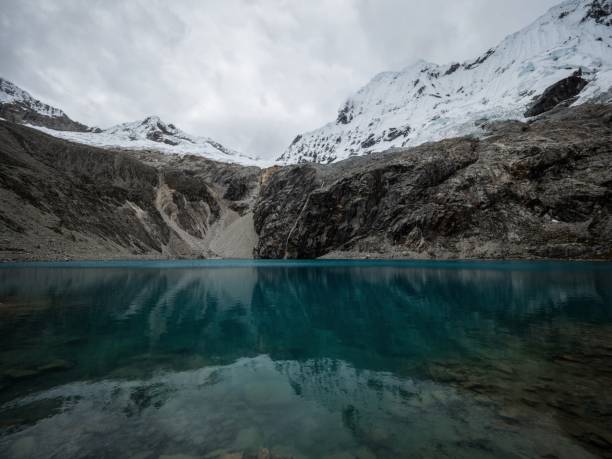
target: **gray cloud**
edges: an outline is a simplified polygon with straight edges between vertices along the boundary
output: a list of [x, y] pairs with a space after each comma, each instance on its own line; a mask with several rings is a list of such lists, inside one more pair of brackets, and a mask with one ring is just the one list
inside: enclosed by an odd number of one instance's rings
[[310, 130], [334, 119], [341, 102], [380, 71], [400, 68], [420, 58], [439, 63], [471, 59], [500, 41], [504, 36], [528, 24], [559, 0], [427, 0], [199, 0], [88, 0], [0, 0], [0, 74], [31, 92], [34, 96], [63, 109], [74, 119], [103, 127], [156, 114], [193, 134], [206, 135], [237, 149], [267, 157], [277, 157], [297, 133]]

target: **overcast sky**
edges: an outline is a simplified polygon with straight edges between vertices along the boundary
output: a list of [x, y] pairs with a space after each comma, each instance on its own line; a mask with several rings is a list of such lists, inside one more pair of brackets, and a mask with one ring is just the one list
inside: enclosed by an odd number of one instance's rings
[[63, 109], [72, 119], [102, 127], [156, 115], [190, 133], [208, 136], [236, 149], [265, 157], [277, 157], [298, 133], [311, 130], [335, 119], [338, 106], [379, 71], [398, 70], [420, 58], [441, 64], [471, 59], [499, 42], [505, 36], [527, 25], [560, 0], [123, 0], [0, 0], [0, 74], [44, 101]]

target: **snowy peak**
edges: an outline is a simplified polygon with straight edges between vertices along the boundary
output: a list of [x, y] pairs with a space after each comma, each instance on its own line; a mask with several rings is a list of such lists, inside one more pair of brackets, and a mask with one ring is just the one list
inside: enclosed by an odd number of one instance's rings
[[88, 130], [87, 126], [81, 124], [73, 121], [61, 110], [44, 103], [34, 98], [26, 91], [9, 81], [0, 77], [0, 117], [13, 122], [26, 123], [55, 129], [64, 130], [84, 131]]
[[28, 107], [40, 114], [44, 116], [53, 117], [59, 117], [66, 116], [62, 110], [43, 103], [38, 100], [33, 98], [30, 94], [9, 81], [2, 78], [0, 78], [0, 103], [5, 104], [20, 104]]
[[595, 0], [587, 6], [586, 14], [582, 21], [593, 20], [599, 24], [607, 26], [612, 26], [612, 2], [609, 0]]
[[[529, 26], [505, 38], [501, 43], [469, 61], [438, 65], [421, 60], [401, 70], [380, 73], [341, 106], [335, 121], [314, 131], [299, 135], [278, 160], [284, 163], [309, 161], [327, 163], [353, 156], [388, 150], [394, 147], [404, 147], [455, 136], [477, 134], [485, 121], [499, 119], [524, 119], [526, 112], [533, 113], [533, 104], [550, 109], [550, 101], [537, 101], [545, 94], [552, 95], [551, 100], [576, 104], [595, 100], [605, 102], [611, 100], [612, 72], [612, 0], [569, 0], [555, 6]], [[580, 77], [572, 76], [579, 70]]]
[[546, 13], [535, 21], [530, 27], [539, 24], [564, 22], [570, 25], [575, 25], [591, 21], [599, 25], [610, 26], [609, 20], [612, 14], [612, 0], [566, 0], [553, 7]]
[[148, 140], [174, 146], [179, 145], [184, 142], [196, 143], [190, 136], [177, 129], [172, 123], [166, 124], [158, 116], [149, 116], [143, 120], [134, 122], [121, 124], [108, 129], [102, 132], [112, 135], [114, 135], [133, 141], [148, 139]]
[[257, 158], [243, 154], [226, 147], [210, 138], [194, 136], [183, 132], [171, 123], [166, 123], [157, 116], [150, 116], [138, 121], [120, 124], [104, 130], [88, 127], [72, 120], [61, 110], [41, 102], [19, 87], [7, 80], [0, 78], [0, 117], [9, 121], [28, 125], [56, 137], [75, 142], [103, 148], [116, 148], [132, 150], [152, 150], [170, 154], [186, 155], [191, 154], [222, 162], [230, 162], [248, 165], [267, 166], [268, 163]]
[[148, 116], [142, 120], [120, 124], [104, 130], [98, 130], [87, 132], [64, 132], [38, 127], [48, 134], [74, 142], [105, 148], [114, 148], [130, 150], [151, 150], [169, 154], [201, 156], [215, 161], [235, 163], [246, 165], [267, 166], [266, 162], [259, 159], [236, 151], [226, 147], [210, 138], [191, 135], [177, 128], [174, 124], [164, 122], [157, 116]]
[[226, 147], [210, 138], [193, 136], [179, 129], [173, 123], [166, 123], [157, 116], [149, 116], [141, 121], [129, 122], [112, 127], [101, 132], [107, 136], [113, 137], [125, 145], [131, 142], [145, 142], [149, 141], [164, 145], [165, 149], [158, 145], [157, 149], [163, 151], [181, 153], [187, 153], [191, 150], [196, 154], [219, 154], [231, 157], [248, 159], [256, 161], [256, 158], [245, 155]]

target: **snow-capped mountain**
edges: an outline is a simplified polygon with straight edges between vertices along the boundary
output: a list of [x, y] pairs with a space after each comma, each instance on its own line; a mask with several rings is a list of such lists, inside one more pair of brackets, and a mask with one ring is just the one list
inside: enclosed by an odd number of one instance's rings
[[108, 129], [89, 132], [73, 132], [59, 131], [38, 127], [42, 131], [54, 136], [75, 142], [105, 148], [116, 148], [134, 150], [154, 150], [164, 153], [184, 155], [188, 154], [202, 156], [212, 160], [237, 163], [247, 165], [258, 165], [263, 162], [255, 157], [249, 156], [228, 148], [210, 138], [194, 136], [183, 132], [171, 123], [166, 123], [156, 116], [149, 116], [143, 120], [116, 125]]
[[0, 78], [0, 103], [5, 104], [22, 104], [27, 106], [38, 113], [45, 116], [52, 117], [58, 117], [65, 116], [65, 113], [61, 110], [43, 103], [38, 100], [33, 98], [30, 94], [7, 80]]
[[61, 130], [87, 131], [88, 127], [72, 120], [61, 110], [44, 103], [32, 97], [29, 93], [7, 80], [0, 77], [0, 117], [14, 122], [25, 123]]
[[[593, 100], [610, 101], [612, 97], [612, 0], [568, 0], [554, 7], [528, 27], [505, 38], [498, 46], [469, 62], [441, 65], [420, 61], [402, 70], [381, 73], [342, 105], [336, 121], [314, 131], [298, 136], [278, 160], [284, 163], [310, 161], [327, 163], [353, 156], [383, 151], [393, 147], [409, 146], [450, 137], [476, 133], [484, 120], [523, 118], [543, 110], [528, 110], [548, 88], [563, 80], [559, 87], [547, 91], [554, 103], [572, 96], [571, 103], [578, 104]], [[545, 110], [552, 108], [549, 100], [539, 104]], [[575, 91], [567, 93], [567, 86]]]
[[152, 150], [164, 153], [181, 155], [190, 154], [205, 157], [212, 160], [265, 167], [269, 162], [230, 149], [210, 138], [190, 135], [180, 130], [171, 123], [164, 123], [158, 116], [150, 116], [141, 121], [120, 124], [105, 130], [91, 128], [72, 120], [61, 110], [37, 100], [24, 90], [7, 80], [0, 78], [0, 118], [13, 122], [25, 124], [56, 137], [75, 142], [105, 148], [116, 148], [134, 150]]

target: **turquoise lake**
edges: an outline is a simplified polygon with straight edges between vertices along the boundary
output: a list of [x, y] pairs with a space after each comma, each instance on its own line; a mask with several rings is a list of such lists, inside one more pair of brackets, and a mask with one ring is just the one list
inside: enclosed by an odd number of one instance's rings
[[0, 457], [5, 458], [264, 458], [612, 458], [612, 263], [497, 262], [318, 262], [179, 261], [159, 262], [28, 263], [0, 265]]

